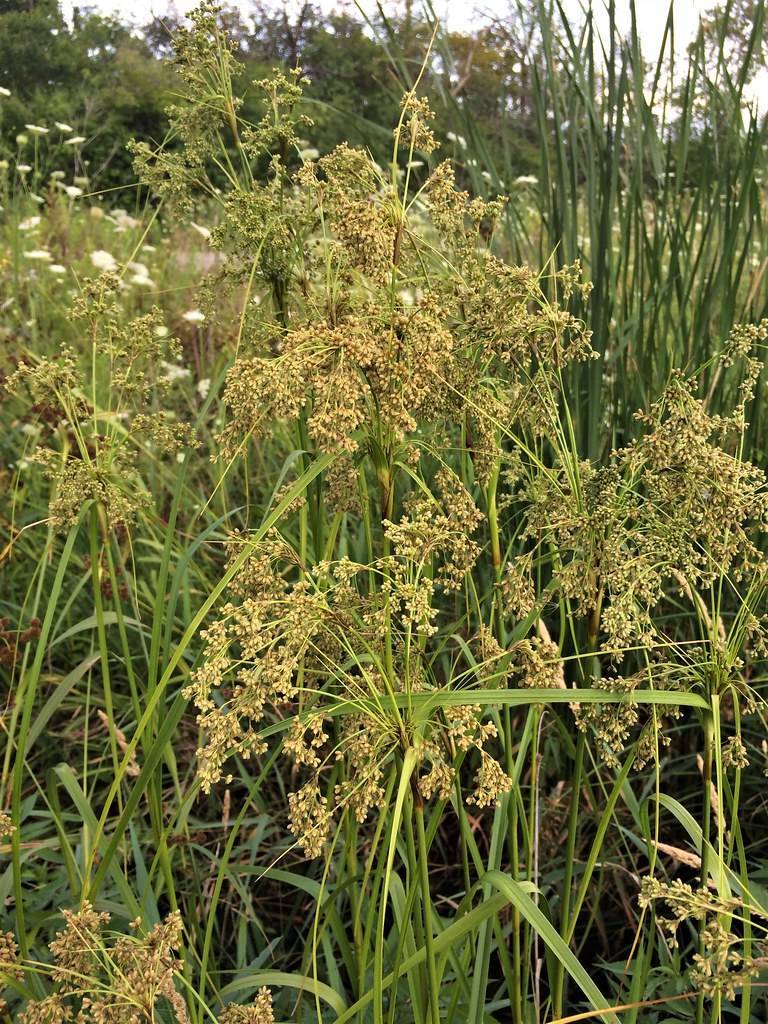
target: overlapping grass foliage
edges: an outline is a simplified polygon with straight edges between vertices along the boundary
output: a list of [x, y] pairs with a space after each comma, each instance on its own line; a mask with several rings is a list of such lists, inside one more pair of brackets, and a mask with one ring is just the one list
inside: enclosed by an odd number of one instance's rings
[[[686, 53], [676, 31], [674, 3], [653, 5], [664, 30], [659, 53], [643, 51], [634, 4], [628, 34], [620, 32], [615, 4], [607, 3], [607, 24], [598, 35], [599, 18], [589, 12], [582, 24], [569, 18], [560, 4], [543, 2], [521, 7], [516, 31], [529, 41], [529, 52], [522, 68], [536, 113], [541, 144], [538, 182], [515, 181], [516, 128], [512, 111], [500, 96], [500, 139], [490, 147], [452, 87], [468, 70], [452, 52], [450, 34], [438, 34], [439, 68], [430, 81], [454, 115], [454, 152], [475, 192], [481, 194], [520, 189], [523, 193], [504, 222], [513, 257], [534, 266], [565, 265], [580, 257], [595, 289], [584, 313], [602, 358], [583, 375], [577, 392], [583, 439], [593, 457], [632, 434], [631, 415], [657, 395], [674, 367], [694, 368], [715, 350], [733, 322], [761, 320], [768, 309], [765, 218], [766, 120], [748, 85], [765, 60], [765, 4], [753, 4], [751, 21], [737, 33], [737, 4], [724, 4], [720, 22], [697, 35]], [[404, 87], [414, 74], [413, 61], [400, 49], [395, 31], [382, 40]], [[764, 454], [762, 411], [753, 414], [748, 442], [758, 444], [757, 458]], [[731, 397], [718, 386], [712, 400], [728, 402]], [[610, 418], [604, 414], [606, 400], [611, 402]], [[734, 58], [734, 35], [741, 41]]]
[[[175, 42], [180, 94], [166, 145], [135, 144], [136, 167], [150, 197], [145, 208], [113, 211], [43, 163], [14, 174], [4, 197], [2, 507], [0, 669], [4, 675], [0, 970], [11, 1020], [335, 1022], [756, 1021], [763, 1019], [768, 917], [763, 819], [767, 486], [761, 467], [765, 305], [761, 125], [731, 122], [726, 153], [697, 192], [685, 186], [685, 136], [654, 120], [657, 104], [642, 99], [635, 37], [617, 50], [605, 92], [590, 53], [596, 42], [541, 18], [544, 64], [535, 86], [542, 119], [555, 119], [538, 186], [506, 200], [464, 192], [461, 176], [486, 194], [480, 141], [456, 108], [457, 161], [442, 161], [421, 72], [390, 56], [407, 80], [388, 167], [349, 147], [315, 153], [300, 71], [244, 84], [214, 7], [203, 5]], [[239, 116], [244, 87], [264, 97], [258, 123]], [[717, 101], [737, 105], [738, 83], [724, 84]]]

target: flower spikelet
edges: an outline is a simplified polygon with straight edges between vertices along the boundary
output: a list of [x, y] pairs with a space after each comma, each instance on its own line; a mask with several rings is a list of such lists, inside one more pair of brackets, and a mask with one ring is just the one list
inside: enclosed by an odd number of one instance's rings
[[52, 978], [61, 984], [64, 991], [79, 989], [87, 978], [98, 969], [99, 957], [102, 946], [102, 931], [110, 919], [109, 914], [96, 912], [88, 901], [84, 901], [78, 911], [66, 909], [62, 912], [66, 925], [49, 945], [55, 961]]
[[467, 799], [467, 804], [473, 804], [479, 807], [499, 806], [501, 796], [510, 791], [513, 785], [512, 780], [502, 768], [498, 761], [484, 750], [481, 753], [481, 764], [475, 776], [475, 788], [473, 792]]
[[257, 994], [256, 1000], [251, 1004], [246, 1005], [232, 1004], [227, 1005], [218, 1016], [218, 1024], [275, 1024], [271, 994], [268, 988], [262, 987]]
[[313, 779], [303, 785], [298, 792], [290, 793], [288, 797], [289, 807], [289, 827], [291, 832], [297, 839], [307, 858], [319, 857], [330, 832], [332, 818], [326, 802], [321, 798], [317, 781]]

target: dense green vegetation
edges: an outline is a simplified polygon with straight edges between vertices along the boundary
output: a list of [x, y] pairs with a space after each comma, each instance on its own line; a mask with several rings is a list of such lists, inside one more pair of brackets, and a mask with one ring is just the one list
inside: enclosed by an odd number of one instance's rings
[[764, 3], [739, 0], [713, 10], [672, 69], [673, 11], [660, 55], [642, 54], [639, 36], [568, 21], [556, 3], [522, 3], [472, 36], [444, 31], [411, 9], [367, 23], [305, 6], [297, 20], [268, 5], [233, 11], [204, 3], [188, 20], [133, 29], [80, 10], [71, 25], [46, 1], [0, 4], [0, 684], [0, 1016], [27, 1024], [179, 1021], [464, 1024], [759, 1022], [768, 1016], [768, 850], [765, 839], [768, 457], [764, 366], [768, 329], [766, 114], [744, 100], [764, 61]]

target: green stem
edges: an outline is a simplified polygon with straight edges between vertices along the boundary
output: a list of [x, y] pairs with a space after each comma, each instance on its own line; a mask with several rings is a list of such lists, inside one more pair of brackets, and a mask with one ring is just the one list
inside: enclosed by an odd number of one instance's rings
[[[311, 529], [314, 549], [314, 558], [321, 558], [324, 546], [323, 531], [322, 498], [322, 481], [318, 478], [313, 480], [309, 490], [308, 501], [310, 508]], [[304, 453], [302, 457], [302, 465], [305, 472], [311, 462], [310, 443], [306, 421], [306, 416], [303, 412], [298, 423], [300, 447]]]
[[[579, 809], [586, 741], [584, 732], [579, 732], [577, 740], [573, 770], [567, 841], [560, 915], [560, 935], [566, 942], [571, 931], [570, 912], [571, 908], [576, 839], [578, 828]], [[565, 989], [565, 975], [563, 965], [558, 961], [553, 989], [554, 1017], [562, 1017]]]
[[[115, 729], [116, 729], [111, 683], [109, 660], [100, 573], [99, 519], [104, 515], [104, 510], [94, 503], [91, 510], [89, 534], [90, 548], [91, 573], [101, 670], [106, 722], [110, 743], [113, 772], [117, 777], [120, 761]], [[122, 793], [118, 791], [118, 804], [121, 808]]]
[[[562, 938], [569, 943], [576, 923], [571, 921], [573, 901], [572, 895], [573, 881], [573, 874], [579, 818], [580, 793], [583, 782], [586, 741], [585, 733], [580, 731], [577, 739], [572, 780], [572, 789], [561, 905], [561, 918], [560, 925]], [[588, 686], [590, 675], [599, 675], [600, 665], [596, 654], [599, 638], [599, 627], [602, 603], [602, 591], [598, 581], [594, 581], [595, 603], [589, 614], [587, 629], [587, 649], [589, 653], [584, 673]], [[558, 962], [553, 990], [553, 1004], [556, 1016], [562, 1016], [565, 993], [565, 975], [563, 965]]]
[[[711, 799], [712, 779], [712, 752], [714, 733], [714, 727], [712, 711], [704, 712], [703, 730], [704, 734], [703, 781], [702, 839], [700, 852], [701, 862], [701, 885], [706, 887], [709, 874], [709, 842], [711, 830], [711, 823], [712, 803]], [[697, 998], [695, 1024], [703, 1024], [704, 1018], [704, 1003], [705, 997], [703, 991], [699, 991]], [[704, 942], [700, 934], [699, 943], [699, 954], [704, 955]]]
[[429, 881], [428, 852], [424, 824], [424, 806], [420, 795], [414, 786], [414, 805], [417, 829], [418, 857], [421, 879], [424, 932], [429, 989], [429, 1016], [430, 1024], [440, 1024], [439, 991], [437, 968], [435, 958], [431, 899]]
[[494, 584], [498, 583], [502, 560], [501, 553], [500, 538], [498, 521], [497, 493], [500, 468], [500, 463], [496, 461], [488, 483], [486, 499], [487, 503], [488, 522], [491, 556], [494, 573]]
[[[382, 523], [386, 520], [391, 521], [394, 505], [394, 485], [391, 467], [380, 469], [378, 473], [381, 501], [381, 517]], [[392, 640], [390, 600], [387, 596], [385, 615], [385, 668], [390, 684], [394, 686], [394, 661]], [[390, 541], [385, 531], [382, 541], [382, 554], [385, 561], [390, 553]]]
[[[522, 933], [525, 928], [518, 907], [512, 907], [512, 972], [514, 983], [509, 994], [514, 1024], [523, 1024], [523, 1007], [522, 998], [523, 986]], [[514, 792], [509, 800], [507, 831], [507, 843], [509, 858], [509, 872], [514, 881], [520, 881], [519, 821], [517, 801]], [[505, 705], [503, 712], [505, 759], [506, 773], [514, 779], [515, 761], [513, 751], [511, 709]]]
[[27, 750], [27, 739], [34, 710], [36, 706], [36, 696], [44, 657], [47, 650], [55, 613], [64, 578], [80, 523], [71, 528], [63, 548], [49, 596], [33, 662], [24, 681], [25, 687], [23, 710], [16, 743], [16, 757], [13, 769], [11, 804], [11, 818], [14, 828], [11, 834], [12, 868], [11, 875], [13, 880], [16, 923], [16, 929], [21, 959], [25, 960], [30, 956], [25, 920], [26, 895], [22, 882], [22, 790]]

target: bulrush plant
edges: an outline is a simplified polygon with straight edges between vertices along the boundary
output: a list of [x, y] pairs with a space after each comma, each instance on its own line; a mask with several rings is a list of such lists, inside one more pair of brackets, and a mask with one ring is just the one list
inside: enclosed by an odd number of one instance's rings
[[[731, 1010], [746, 1024], [763, 999], [753, 983], [764, 965], [765, 898], [751, 880], [738, 803], [752, 752], [742, 723], [763, 706], [757, 687], [766, 648], [764, 532], [768, 529], [766, 476], [741, 457], [768, 324], [734, 328], [717, 359], [693, 372], [673, 372], [660, 399], [636, 416], [634, 439], [595, 462], [578, 450], [579, 414], [569, 401], [573, 370], [597, 358], [586, 323], [573, 313], [589, 299], [580, 263], [537, 271], [507, 262], [495, 235], [505, 200], [473, 198], [457, 187], [451, 162], [438, 160], [432, 112], [416, 81], [403, 99], [387, 168], [346, 144], [317, 157], [308, 149], [307, 81], [298, 68], [257, 83], [264, 118], [243, 119], [238, 66], [215, 5], [203, 4], [178, 36], [175, 63], [185, 92], [173, 109], [167, 146], [134, 145], [137, 170], [169, 214], [189, 215], [203, 199], [220, 205], [220, 220], [209, 241], [221, 258], [200, 291], [200, 307], [214, 326], [238, 298], [238, 322], [221, 324], [236, 341], [212, 448], [221, 489], [246, 497], [221, 517], [227, 558], [161, 671], [154, 625], [146, 706], [134, 689], [136, 732], [130, 741], [111, 724], [113, 774], [82, 874], [83, 902], [51, 945], [53, 992], [38, 993], [47, 971], [10, 937], [0, 947], [0, 967], [24, 996], [27, 971], [37, 980], [24, 1020], [185, 1021], [486, 1022], [720, 1020]], [[91, 555], [105, 693], [121, 671], [110, 667], [98, 574], [100, 537], [110, 553], [110, 529], [141, 529], [145, 512], [134, 508], [141, 478], [124, 453], [145, 427], [156, 446], [193, 448], [191, 434], [158, 408], [152, 368], [165, 341], [154, 313], [119, 327], [112, 274], [85, 285], [75, 310], [93, 340], [93, 371], [110, 356], [113, 392], [129, 389], [129, 422], [104, 414], [77, 381], [74, 356], [19, 367], [10, 383], [39, 403], [43, 387], [64, 403], [59, 449], [43, 458], [59, 469], [50, 522], [76, 530], [81, 502], [91, 503]], [[197, 713], [196, 783], [183, 794], [184, 815], [226, 793], [225, 846], [216, 850], [201, 921], [179, 915], [165, 831], [155, 865], [173, 912], [133, 938], [108, 938], [97, 890], [121, 871], [121, 837], [153, 770], [166, 758], [176, 788], [180, 774], [172, 737], [187, 700]], [[248, 877], [234, 887], [242, 916], [278, 881], [303, 894], [290, 970], [271, 970], [272, 945], [251, 956], [246, 939], [232, 943], [216, 913], [226, 872]], [[599, 964], [590, 950], [614, 872], [622, 875], [627, 962]], [[664, 789], [670, 755], [702, 760], [697, 796], [687, 808]], [[252, 865], [243, 823], [251, 805], [281, 826], [267, 860]], [[716, 363], [742, 380], [731, 413], [709, 411]], [[171, 679], [181, 685], [164, 724], [156, 714]], [[150, 793], [151, 819], [162, 824], [167, 793]], [[10, 827], [20, 825], [21, 768], [17, 769]], [[664, 876], [667, 863], [693, 869], [697, 882]], [[143, 731], [166, 745], [144, 744], [145, 765], [134, 760]], [[131, 770], [139, 774], [123, 808], [120, 786]], [[12, 833], [17, 870], [23, 837]], [[654, 911], [665, 903], [676, 928]], [[155, 610], [161, 617], [167, 566]]]
[[[225, 166], [233, 187], [222, 198], [222, 222], [212, 240], [225, 256], [218, 282], [246, 288], [239, 355], [227, 377], [221, 455], [227, 462], [274, 435], [276, 422], [293, 425], [302, 460], [325, 454], [329, 466], [256, 545], [244, 534], [233, 537], [229, 603], [205, 631], [205, 659], [185, 692], [197, 704], [204, 740], [199, 752], [203, 790], [221, 782], [229, 757], [260, 758], [280, 734], [295, 786], [287, 798], [290, 830], [307, 857], [325, 857], [324, 890], [346, 888], [353, 945], [330, 953], [343, 961], [356, 1001], [346, 1014], [394, 1019], [403, 1011], [396, 979], [405, 973], [410, 1011], [418, 1020], [482, 1013], [496, 922], [486, 915], [452, 953], [459, 960], [473, 950], [475, 970], [444, 988], [446, 961], [435, 945], [450, 927], [461, 928], [492, 872], [503, 866], [521, 918], [556, 952], [571, 938], [584, 893], [571, 893], [578, 821], [573, 818], [558, 937], [531, 896], [532, 852], [520, 857], [520, 833], [535, 827], [537, 793], [521, 808], [519, 794], [527, 757], [538, 759], [542, 713], [557, 688], [587, 689], [588, 703], [569, 692], [580, 730], [592, 729], [598, 751], [613, 770], [627, 745], [640, 766], [655, 757], [665, 738], [659, 727], [685, 703], [696, 703], [708, 723], [713, 695], [705, 680], [715, 637], [678, 636], [662, 611], [666, 602], [697, 601], [699, 588], [733, 601], [740, 580], [764, 572], [755, 537], [766, 525], [762, 474], [733, 454], [759, 367], [752, 352], [765, 341], [765, 327], [735, 331], [723, 361], [747, 360], [741, 400], [731, 418], [711, 417], [696, 394], [697, 377], [674, 376], [661, 401], [640, 417], [644, 432], [603, 466], [579, 459], [565, 397], [569, 363], [594, 358], [587, 329], [566, 308], [572, 293], [588, 294], [577, 264], [547, 278], [559, 303], [546, 302], [540, 277], [495, 255], [492, 238], [504, 201], [472, 199], [456, 188], [450, 162], [438, 163], [422, 185], [412, 188], [411, 166], [437, 149], [428, 102], [411, 89], [404, 97], [388, 170], [345, 145], [316, 160], [302, 157], [301, 72], [258, 83], [267, 98], [265, 119], [253, 127], [238, 120], [227, 47], [208, 7], [181, 48], [182, 72], [191, 86], [210, 88], [177, 118], [182, 152], [137, 152], [148, 182], [177, 203], [192, 204], [191, 183], [225, 161], [214, 157], [213, 132], [228, 132], [241, 162]], [[456, 817], [465, 848], [463, 898], [452, 924], [437, 914], [429, 873], [430, 848], [445, 816]], [[543, 991], [526, 964], [531, 932], [513, 937], [511, 958], [495, 946], [514, 1017], [525, 1017], [525, 984]], [[470, 806], [482, 808], [496, 846], [486, 864], [471, 839]], [[760, 585], [750, 584], [744, 607], [750, 642], [761, 651]], [[319, 904], [307, 955], [320, 975], [325, 925]], [[560, 605], [561, 641], [553, 642], [543, 615]], [[584, 742], [575, 751], [574, 795], [583, 784]], [[563, 979], [555, 966], [550, 991], [562, 1011]], [[581, 986], [598, 1010], [606, 1005], [583, 977]], [[524, 726], [508, 713], [517, 704], [530, 707]], [[265, 298], [252, 314], [247, 300], [252, 288]], [[638, 709], [647, 694], [650, 712], [641, 724]], [[387, 931], [390, 905], [399, 921]]]

